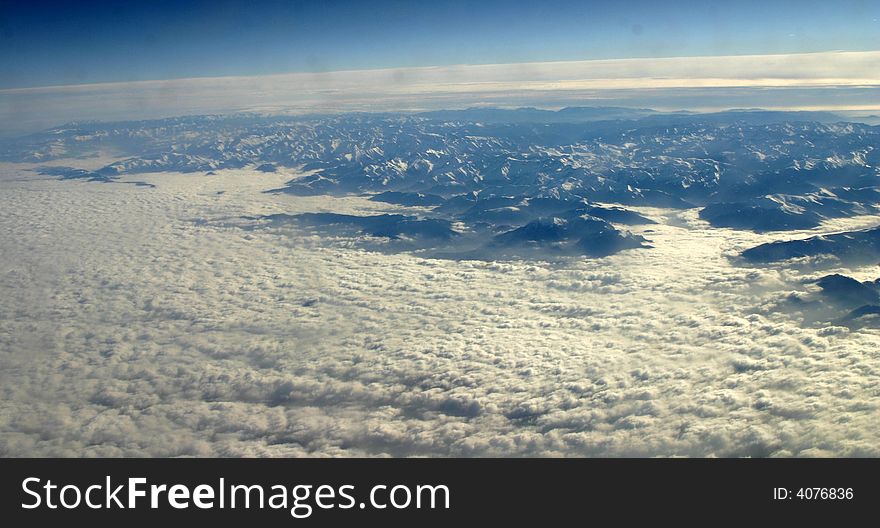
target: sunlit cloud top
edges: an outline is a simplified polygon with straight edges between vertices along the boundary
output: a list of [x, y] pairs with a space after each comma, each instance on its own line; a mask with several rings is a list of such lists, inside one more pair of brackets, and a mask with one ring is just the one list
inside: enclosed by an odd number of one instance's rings
[[470, 106], [478, 104], [504, 106], [531, 105], [549, 107], [582, 104], [589, 105], [618, 104], [669, 109], [691, 109], [698, 110], [742, 107], [875, 110], [880, 81], [880, 52], [825, 52], [804, 54], [625, 59], [407, 68], [145, 81], [0, 90], [0, 118], [9, 128], [30, 129], [84, 119], [128, 119], [204, 113], [221, 113], [245, 111], [306, 113], [348, 111], [409, 111]]

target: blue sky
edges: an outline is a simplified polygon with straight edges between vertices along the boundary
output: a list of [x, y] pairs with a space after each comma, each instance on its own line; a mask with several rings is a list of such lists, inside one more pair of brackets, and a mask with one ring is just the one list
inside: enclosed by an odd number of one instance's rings
[[463, 64], [482, 64], [618, 58], [795, 53], [835, 50], [863, 51], [880, 49], [880, 1], [741, 1], [733, 2], [687, 1], [580, 2], [562, 1], [404, 1], [246, 2], [237, 1], [65, 2], [0, 2], [0, 89], [56, 85], [221, 76]]

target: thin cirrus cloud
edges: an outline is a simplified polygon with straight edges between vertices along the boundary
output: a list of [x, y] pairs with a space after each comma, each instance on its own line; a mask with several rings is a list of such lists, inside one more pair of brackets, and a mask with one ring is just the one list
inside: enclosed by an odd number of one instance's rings
[[[338, 111], [417, 110], [480, 104], [562, 106], [586, 101], [590, 104], [616, 104], [699, 110], [735, 106], [786, 108], [876, 110], [876, 91], [880, 85], [880, 51], [763, 55], [651, 58], [403, 68], [248, 76], [198, 78], [27, 88], [0, 90], [0, 120], [6, 124], [0, 132], [8, 135], [82, 119], [137, 119], [189, 114], [249, 111], [332, 112]], [[834, 90], [834, 106], [829, 106], [829, 91]], [[801, 95], [794, 98], [779, 94], [787, 91]]]

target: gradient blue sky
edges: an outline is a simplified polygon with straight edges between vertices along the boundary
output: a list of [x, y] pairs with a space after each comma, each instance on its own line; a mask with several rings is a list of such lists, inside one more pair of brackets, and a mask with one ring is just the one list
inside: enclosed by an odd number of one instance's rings
[[0, 89], [102, 82], [460, 64], [479, 64], [615, 58], [794, 53], [833, 50], [880, 50], [880, 2], [876, 1], [614, 1], [396, 1], [258, 1], [42, 2], [0, 2]]

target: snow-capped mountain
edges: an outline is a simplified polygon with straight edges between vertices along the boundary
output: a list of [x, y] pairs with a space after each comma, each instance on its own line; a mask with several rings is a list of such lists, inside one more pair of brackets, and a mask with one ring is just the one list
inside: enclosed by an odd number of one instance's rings
[[[558, 111], [481, 109], [433, 112], [417, 115], [363, 114], [300, 117], [208, 116], [119, 123], [73, 123], [5, 144], [2, 151], [5, 160], [40, 162], [108, 151], [121, 159], [91, 172], [74, 167], [46, 167], [44, 174], [109, 182], [123, 174], [163, 171], [204, 172], [228, 168], [254, 167], [265, 173], [281, 167], [300, 168], [309, 174], [291, 181], [277, 192], [305, 195], [371, 193], [374, 200], [434, 208], [429, 219], [463, 223], [468, 229], [484, 231], [503, 240], [519, 239], [533, 227], [558, 243], [548, 230], [535, 227], [580, 225], [585, 215], [608, 224], [601, 228], [628, 241], [620, 248], [642, 245], [610, 224], [642, 221], [632, 211], [595, 209], [596, 202], [681, 208], [701, 207], [700, 216], [714, 226], [764, 231], [812, 228], [828, 218], [876, 213], [880, 199], [880, 127], [844, 122], [827, 113], [738, 111], [709, 114], [664, 114], [645, 110], [583, 108]], [[587, 233], [559, 227], [574, 248]]]

